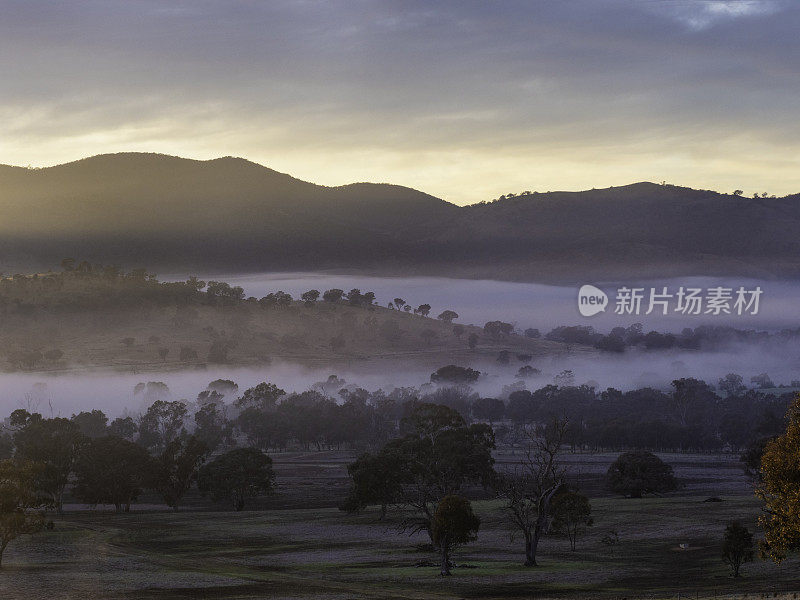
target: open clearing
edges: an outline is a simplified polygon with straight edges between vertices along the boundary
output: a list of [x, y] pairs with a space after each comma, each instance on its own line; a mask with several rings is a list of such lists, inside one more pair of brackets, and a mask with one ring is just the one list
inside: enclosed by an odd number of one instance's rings
[[[680, 597], [709, 598], [746, 594], [750, 597], [772, 597], [800, 589], [800, 572], [795, 558], [779, 566], [758, 560], [744, 566], [742, 579], [734, 581], [719, 556], [722, 531], [728, 522], [737, 518], [754, 530], [760, 507], [734, 458], [722, 456], [664, 455], [684, 485], [675, 496], [632, 500], [610, 497], [599, 484], [599, 477], [614, 455], [568, 455], [571, 475], [580, 477], [592, 499], [595, 524], [571, 552], [565, 537], [548, 535], [541, 545], [539, 568], [522, 568], [522, 542], [509, 528], [501, 504], [489, 498], [475, 502], [475, 510], [482, 520], [478, 541], [456, 552], [454, 577], [440, 578], [436, 567], [415, 565], [434, 562], [437, 556], [416, 547], [428, 541], [425, 535], [399, 534], [391, 519], [380, 523], [374, 508], [360, 515], [346, 515], [334, 507], [346, 488], [345, 473], [346, 453], [287, 453], [274, 456], [279, 485], [274, 495], [251, 505], [255, 510], [236, 513], [218, 510], [199, 497], [188, 498], [186, 510], [176, 514], [143, 502], [129, 514], [74, 509], [56, 520], [55, 530], [16, 540], [7, 550], [0, 578], [3, 598], [217, 598], [224, 599], [287, 598], [588, 598]], [[611, 550], [599, 540], [614, 528], [621, 541]], [[723, 502], [703, 502], [711, 495], [722, 497]], [[500, 465], [512, 457], [499, 455]]]

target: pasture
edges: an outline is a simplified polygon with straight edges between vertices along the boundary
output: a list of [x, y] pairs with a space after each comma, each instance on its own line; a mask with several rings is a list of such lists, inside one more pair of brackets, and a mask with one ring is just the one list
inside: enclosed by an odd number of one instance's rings
[[[427, 535], [399, 533], [397, 511], [381, 522], [375, 509], [348, 516], [335, 507], [346, 489], [347, 453], [288, 453], [273, 455], [279, 484], [274, 494], [253, 503], [242, 513], [228, 512], [196, 495], [177, 514], [144, 499], [127, 515], [70, 504], [64, 517], [54, 517], [55, 529], [15, 540], [6, 553], [0, 579], [3, 598], [121, 598], [151, 599], [208, 598], [231, 599], [284, 598], [336, 599], [341, 598], [673, 598], [772, 597], [800, 589], [798, 562], [794, 558], [779, 565], [758, 560], [743, 567], [743, 577], [734, 581], [720, 558], [721, 535], [728, 521], [739, 519], [754, 531], [760, 507], [734, 457], [718, 455], [661, 455], [672, 464], [683, 485], [674, 495], [636, 500], [613, 497], [603, 490], [600, 476], [614, 455], [567, 455], [570, 474], [592, 498], [594, 523], [572, 553], [566, 538], [548, 534], [541, 543], [539, 568], [523, 568], [522, 540], [512, 530], [501, 503], [485, 496], [474, 505], [482, 521], [477, 541], [456, 551], [453, 577], [441, 578], [435, 565], [437, 556], [426, 549]], [[619, 543], [611, 547], [600, 541], [612, 530], [618, 531]], [[501, 453], [497, 458], [500, 466], [514, 458]], [[708, 497], [720, 497], [721, 502], [705, 502]]]

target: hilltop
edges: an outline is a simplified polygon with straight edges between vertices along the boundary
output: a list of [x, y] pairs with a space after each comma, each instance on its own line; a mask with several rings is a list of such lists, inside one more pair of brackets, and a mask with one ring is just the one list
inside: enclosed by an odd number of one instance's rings
[[0, 254], [4, 270], [54, 263], [66, 256], [88, 256], [92, 261], [114, 262], [131, 267], [142, 264], [178, 271], [189, 269], [253, 271], [343, 269], [389, 274], [429, 274], [503, 279], [579, 281], [590, 275], [593, 279], [637, 276], [710, 275], [793, 276], [800, 272], [800, 238], [800, 194], [778, 198], [750, 198], [704, 190], [648, 183], [579, 192], [528, 193], [463, 208], [405, 186], [359, 183], [331, 188], [306, 182], [237, 157], [200, 161], [155, 154], [125, 153], [99, 156], [40, 170], [0, 166]]

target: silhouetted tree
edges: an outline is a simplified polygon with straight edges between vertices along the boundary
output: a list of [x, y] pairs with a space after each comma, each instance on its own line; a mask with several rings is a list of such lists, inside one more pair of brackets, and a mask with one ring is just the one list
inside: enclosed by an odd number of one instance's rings
[[309, 290], [301, 295], [301, 299], [305, 304], [307, 306], [313, 306], [320, 297], [320, 292], [317, 290]]
[[331, 289], [323, 292], [323, 301], [330, 303], [335, 303], [339, 302], [342, 298], [344, 294], [343, 290], [337, 289]]
[[44, 465], [37, 475], [36, 483], [39, 490], [49, 497], [59, 513], [63, 513], [63, 496], [81, 447], [85, 439], [76, 424], [65, 418], [44, 419], [37, 413], [27, 414], [24, 425], [13, 434], [17, 458]]
[[418, 314], [424, 317], [426, 317], [430, 314], [431, 307], [430, 305], [426, 303], [427, 304], [422, 304], [417, 307], [414, 311], [415, 314]]
[[431, 532], [433, 543], [439, 547], [441, 555], [441, 567], [440, 574], [444, 576], [451, 576], [451, 566], [450, 555], [455, 548], [475, 540], [480, 524], [480, 519], [474, 515], [469, 500], [462, 496], [450, 495], [441, 499], [433, 516]]
[[286, 394], [284, 390], [269, 382], [262, 382], [254, 387], [247, 389], [240, 398], [235, 401], [234, 405], [239, 409], [255, 408], [261, 411], [270, 411], [274, 410], [278, 399]]
[[564, 482], [565, 470], [559, 463], [558, 458], [567, 423], [557, 420], [551, 427], [546, 428], [543, 437], [539, 437], [531, 427], [523, 431], [528, 439], [524, 456], [512, 471], [498, 474], [495, 485], [498, 497], [505, 501], [512, 523], [523, 535], [525, 543], [525, 566], [536, 566], [538, 545], [542, 535], [548, 530], [552, 519], [551, 504], [553, 498]]
[[186, 405], [182, 402], [158, 400], [152, 404], [141, 418], [139, 424], [139, 434], [138, 443], [154, 452], [159, 453], [163, 452], [171, 442], [177, 438], [184, 430], [184, 421], [188, 412]]
[[448, 365], [438, 369], [437, 371], [431, 374], [430, 378], [431, 382], [443, 384], [467, 384], [476, 382], [480, 376], [480, 372], [470, 368], [453, 365]]
[[89, 438], [96, 438], [106, 435], [108, 419], [106, 415], [100, 410], [95, 409], [89, 412], [84, 411], [72, 416], [71, 421], [77, 425], [80, 433]]
[[677, 483], [674, 477], [672, 467], [650, 452], [644, 451], [626, 452], [619, 456], [609, 468], [607, 474], [608, 487], [613, 491], [634, 498], [641, 498], [643, 494], [668, 492], [676, 489]]
[[752, 562], [754, 555], [753, 546], [754, 548], [753, 534], [745, 527], [735, 520], [727, 526], [724, 534], [722, 550], [722, 560], [731, 567], [732, 575], [734, 578], [738, 578], [740, 574], [740, 567], [746, 562]]
[[217, 457], [202, 467], [199, 474], [198, 487], [204, 493], [209, 493], [214, 501], [230, 500], [235, 511], [243, 510], [247, 498], [254, 497], [267, 492], [273, 487], [275, 477], [272, 467], [272, 460], [262, 452], [254, 448], [239, 448]]
[[177, 512], [180, 501], [196, 479], [198, 469], [208, 454], [208, 447], [194, 435], [182, 435], [169, 442], [163, 452], [154, 460], [153, 482], [152, 486], [159, 494], [167, 505]]
[[150, 482], [154, 465], [153, 460], [143, 447], [114, 435], [92, 439], [82, 450], [75, 466], [75, 485], [72, 491], [79, 499], [91, 505], [104, 504], [113, 504], [117, 512], [129, 510], [130, 504], [136, 500], [142, 489]]
[[459, 318], [459, 314], [454, 311], [450, 310], [446, 310], [439, 314], [437, 318], [447, 323], [451, 322], [455, 319]]
[[575, 551], [578, 536], [584, 534], [587, 527], [593, 526], [593, 520], [591, 516], [591, 505], [588, 498], [576, 491], [565, 489], [556, 494], [552, 500], [553, 530], [558, 533], [563, 533], [567, 535], [571, 550]]
[[111, 435], [122, 438], [129, 441], [132, 441], [138, 432], [138, 426], [134, 420], [129, 416], [125, 417], [120, 417], [111, 422], [108, 428], [108, 433]]
[[502, 419], [505, 411], [505, 405], [502, 400], [494, 398], [485, 397], [476, 399], [472, 405], [472, 414], [476, 419], [493, 423]]

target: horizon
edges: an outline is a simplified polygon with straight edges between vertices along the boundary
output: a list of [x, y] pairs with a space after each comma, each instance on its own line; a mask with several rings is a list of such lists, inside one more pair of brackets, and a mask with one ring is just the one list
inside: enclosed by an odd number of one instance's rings
[[202, 160], [235, 155], [309, 181], [335, 187], [353, 181], [379, 181], [413, 187], [462, 206], [495, 197], [514, 189], [575, 190], [613, 186], [626, 181], [669, 181], [697, 189], [742, 189], [781, 196], [800, 190], [798, 126], [795, 116], [800, 83], [796, 62], [800, 5], [782, 0], [755, 2], [740, 0], [641, 2], [631, 0], [606, 0], [589, 2], [486, 5], [407, 3], [401, 11], [390, 3], [348, 4], [177, 2], [166, 8], [157, 2], [75, 2], [55, 7], [35, 1], [0, 5], [0, 73], [5, 85], [0, 111], [0, 163], [51, 167], [90, 154], [126, 151], [152, 151]]
[[[198, 159], [182, 156], [155, 152], [125, 151], [119, 151], [85, 156], [77, 159], [46, 166], [18, 165], [0, 163], [0, 167], [5, 167], [36, 171], [56, 168], [66, 166], [101, 157], [125, 155], [138, 156], [156, 156], [203, 163], [208, 163], [225, 159], [243, 160], [258, 166], [303, 182], [329, 188], [340, 187], [365, 183], [377, 185], [395, 185], [421, 192], [461, 207], [498, 200], [499, 197], [479, 200], [467, 203], [462, 203], [435, 195], [411, 183], [399, 183], [384, 181], [351, 181], [336, 185], [329, 185], [316, 181], [301, 178], [292, 173], [280, 171], [268, 165], [257, 162], [242, 156], [227, 155], [204, 159]], [[666, 181], [662, 182], [641, 180], [625, 183], [617, 183], [607, 186], [576, 189], [562, 189], [542, 190], [530, 189], [531, 194], [576, 193], [619, 188], [625, 188], [645, 184], [660, 186], [664, 185], [677, 188], [716, 193], [722, 195], [734, 196], [733, 191], [699, 188]], [[770, 195], [763, 198], [759, 193], [759, 198], [778, 199], [796, 195], [800, 192], [790, 192], [784, 195]], [[520, 191], [507, 190], [501, 196], [506, 196], [512, 192], [516, 197], [523, 196]], [[752, 197], [753, 193], [744, 192], [741, 197]]]

